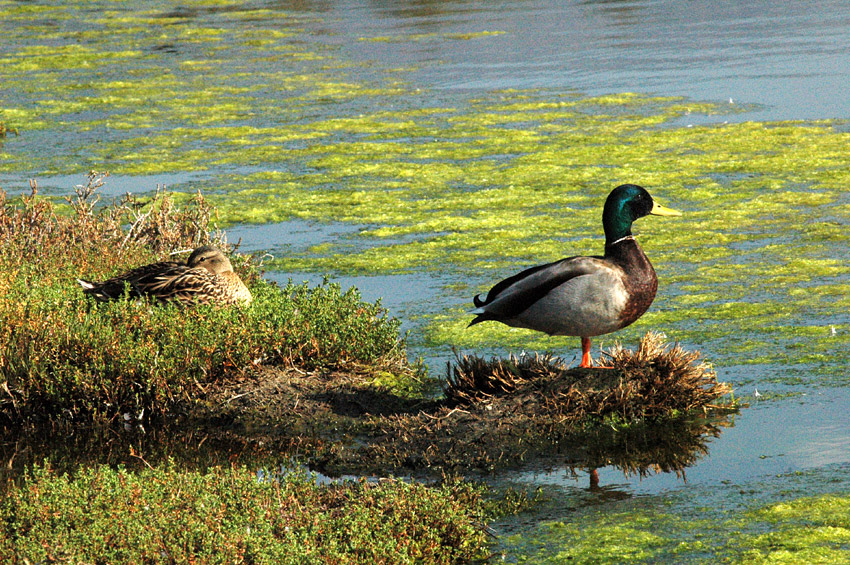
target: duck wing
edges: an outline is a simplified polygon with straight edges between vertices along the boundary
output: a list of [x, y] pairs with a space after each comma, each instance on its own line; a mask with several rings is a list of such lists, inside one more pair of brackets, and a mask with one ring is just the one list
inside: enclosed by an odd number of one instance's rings
[[475, 296], [473, 302], [478, 308], [472, 312], [479, 315], [470, 322], [469, 326], [488, 320], [507, 320], [515, 318], [559, 286], [574, 278], [599, 272], [604, 266], [599, 264], [604, 260], [600, 257], [576, 256], [550, 263], [529, 268], [496, 284], [488, 293], [485, 299]]
[[218, 276], [201, 267], [190, 267], [178, 264], [177, 266], [162, 270], [158, 272], [150, 272], [130, 281], [133, 289], [141, 295], [148, 296], [161, 301], [174, 301], [186, 304], [195, 302], [202, 303], [208, 303], [221, 293], [218, 282]]
[[124, 273], [101, 282], [92, 282], [82, 279], [78, 279], [78, 283], [83, 287], [85, 293], [89, 294], [102, 301], [119, 299], [124, 295], [125, 289], [129, 284], [129, 297], [139, 297], [145, 293], [145, 289], [162, 283], [162, 278], [176, 275], [188, 268], [185, 264], [176, 262], [159, 262], [138, 267]]

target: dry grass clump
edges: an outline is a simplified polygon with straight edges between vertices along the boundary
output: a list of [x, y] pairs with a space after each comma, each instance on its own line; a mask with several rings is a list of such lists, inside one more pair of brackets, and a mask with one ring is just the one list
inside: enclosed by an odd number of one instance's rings
[[728, 384], [716, 382], [716, 374], [709, 364], [700, 360], [701, 354], [697, 351], [686, 351], [677, 343], [671, 346], [664, 341], [665, 335], [655, 332], [649, 332], [641, 339], [637, 352], [622, 348], [618, 343], [610, 352], [612, 364], [626, 377], [617, 388], [611, 401], [618, 406], [618, 411], [625, 419], [634, 416], [634, 405], [641, 406], [640, 413], [647, 416], [662, 415], [671, 411], [686, 412], [691, 410], [716, 408], [715, 400], [733, 391]]
[[12, 127], [8, 127], [4, 122], [0, 122], [0, 140], [6, 138], [8, 133], [14, 133], [16, 137], [19, 135], [17, 128]]
[[207, 202], [199, 191], [190, 199], [188, 207], [178, 207], [172, 195], [158, 187], [156, 192], [148, 201], [138, 199], [135, 195], [126, 194], [119, 206], [126, 211], [131, 222], [123, 241], [136, 241], [141, 242], [157, 254], [167, 253], [182, 247], [194, 248], [211, 244], [229, 251], [231, 247], [226, 243], [223, 232], [219, 230], [210, 231], [213, 221], [214, 209]]
[[614, 369], [568, 369], [561, 359], [549, 355], [545, 356], [485, 360], [479, 357], [460, 356], [455, 367], [450, 367], [444, 391], [448, 401], [458, 404], [471, 404], [509, 393], [523, 397], [526, 404], [529, 396], [535, 399], [536, 409], [575, 422], [594, 416], [615, 415], [627, 421], [645, 418], [656, 418], [697, 409], [713, 408], [717, 399], [732, 391], [727, 384], [717, 382], [715, 373], [708, 364], [698, 361], [700, 353], [683, 350], [679, 344], [668, 345], [660, 333], [649, 332], [642, 339], [636, 352], [617, 345], [608, 353]]
[[643, 337], [636, 352], [617, 347], [607, 354], [615, 368], [570, 368], [561, 359], [548, 355], [533, 355], [489, 360], [474, 356], [460, 356], [450, 369], [444, 386], [445, 398], [431, 405], [368, 421], [371, 428], [359, 449], [346, 451], [336, 470], [345, 471], [345, 465], [365, 471], [377, 464], [400, 470], [453, 470], [474, 469], [486, 472], [517, 465], [562, 464], [591, 468], [613, 465], [629, 473], [645, 474], [654, 471], [684, 472], [684, 468], [706, 453], [708, 437], [717, 436], [727, 414], [736, 410], [733, 401], [723, 404], [717, 399], [731, 391], [727, 384], [717, 382], [713, 369], [699, 360], [699, 354], [665, 342], [662, 335], [650, 332]]
[[[67, 205], [60, 205], [39, 195], [36, 181], [31, 181], [31, 194], [12, 199], [0, 188], [0, 259], [4, 266], [20, 265], [43, 284], [57, 276], [74, 278], [83, 274], [92, 279], [107, 278], [121, 268], [164, 259], [180, 251], [189, 251], [200, 245], [215, 245], [227, 252], [232, 250], [221, 233], [212, 225], [213, 210], [200, 193], [188, 199], [184, 206], [176, 206], [174, 194], [159, 190], [151, 197], [143, 200], [129, 193], [110, 205], [100, 203], [98, 192], [108, 174], [90, 171], [85, 185], [75, 186], [75, 196], [66, 197]], [[251, 269], [240, 269], [238, 262], [234, 266], [244, 275]], [[125, 258], [132, 258], [133, 265], [125, 265]], [[5, 273], [14, 278], [18, 270]]]
[[523, 354], [519, 358], [511, 354], [508, 359], [494, 358], [489, 360], [476, 356], [459, 355], [455, 352], [456, 364], [447, 363], [447, 377], [443, 389], [446, 399], [452, 404], [471, 403], [514, 391], [528, 382], [563, 372], [565, 367], [562, 361], [549, 354], [542, 356], [536, 353], [532, 356]]

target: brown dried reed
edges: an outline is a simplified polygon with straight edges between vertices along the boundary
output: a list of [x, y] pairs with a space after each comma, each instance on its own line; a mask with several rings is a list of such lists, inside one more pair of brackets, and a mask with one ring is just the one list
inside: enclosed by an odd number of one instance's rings
[[178, 206], [177, 200], [182, 197], [158, 187], [153, 195], [146, 197], [128, 194], [109, 204], [102, 203], [98, 192], [109, 174], [92, 171], [87, 176], [86, 183], [74, 187], [74, 195], [65, 198], [67, 205], [39, 195], [36, 181], [30, 180], [31, 194], [12, 199], [0, 188], [0, 259], [4, 265], [40, 265], [39, 274], [48, 278], [57, 274], [55, 266], [64, 265], [79, 276], [98, 278], [113, 274], [116, 269], [134, 267], [143, 262], [167, 259], [171, 255], [203, 245], [215, 245], [228, 252], [235, 248], [227, 244], [224, 233], [214, 227], [214, 209], [199, 192]]
[[[671, 345], [664, 341], [664, 335], [649, 331], [641, 340], [636, 352], [616, 345], [608, 354], [614, 369], [568, 369], [562, 359], [548, 355], [485, 359], [475, 356], [458, 356], [454, 367], [449, 366], [444, 392], [448, 401], [453, 404], [471, 404], [510, 394], [522, 396], [524, 406], [534, 406], [535, 411], [571, 421], [580, 421], [590, 416], [616, 415], [627, 421], [645, 418], [654, 418], [694, 410], [715, 408], [717, 399], [732, 391], [727, 384], [717, 382], [715, 373], [708, 363], [699, 362], [700, 352], [685, 351], [678, 343]], [[537, 399], [529, 405], [528, 397]]]

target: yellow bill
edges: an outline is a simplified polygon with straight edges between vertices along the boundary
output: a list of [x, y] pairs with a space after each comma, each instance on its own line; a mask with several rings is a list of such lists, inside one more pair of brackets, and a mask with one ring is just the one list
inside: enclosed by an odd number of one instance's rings
[[656, 202], [653, 202], [653, 207], [649, 213], [653, 215], [666, 216], [680, 216], [683, 214], [676, 210], [662, 206]]

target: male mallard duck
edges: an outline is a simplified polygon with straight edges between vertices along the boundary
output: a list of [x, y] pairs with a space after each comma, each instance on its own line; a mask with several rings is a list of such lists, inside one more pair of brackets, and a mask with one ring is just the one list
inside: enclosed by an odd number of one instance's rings
[[203, 246], [194, 250], [185, 263], [166, 261], [141, 266], [100, 283], [77, 279], [85, 292], [102, 301], [121, 298], [125, 292], [125, 286], [129, 286], [129, 297], [147, 297], [162, 301], [173, 301], [186, 305], [194, 303], [227, 305], [237, 303], [249, 303], [252, 299], [251, 293], [233, 269], [229, 260], [219, 249], [209, 246]]
[[480, 296], [473, 297], [476, 317], [468, 326], [493, 319], [510, 326], [532, 329], [552, 335], [581, 336], [582, 354], [581, 367], [591, 367], [590, 337], [609, 333], [630, 325], [646, 311], [654, 299], [657, 288], [656, 273], [631, 232], [632, 222], [649, 214], [665, 216], [680, 216], [680, 212], [658, 205], [644, 188], [630, 183], [616, 187], [608, 196], [603, 209], [603, 226], [606, 238], [604, 256], [577, 256], [530, 268], [500, 282], [491, 289], [483, 301]]

